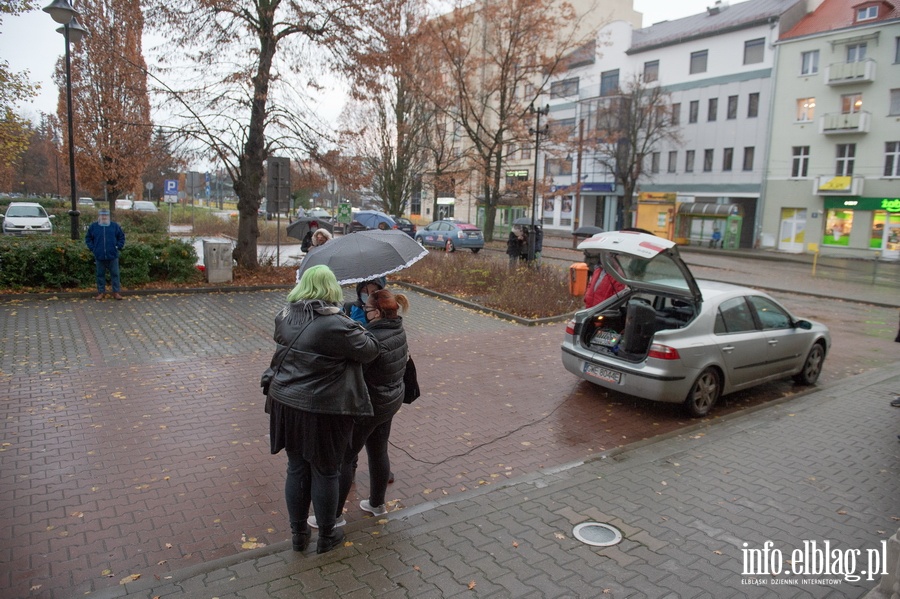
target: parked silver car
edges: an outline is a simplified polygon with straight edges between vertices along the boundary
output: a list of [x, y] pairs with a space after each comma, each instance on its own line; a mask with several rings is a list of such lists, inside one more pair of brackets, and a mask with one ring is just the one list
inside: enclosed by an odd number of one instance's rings
[[567, 370], [597, 385], [650, 400], [682, 404], [691, 416], [704, 417], [722, 395], [790, 375], [803, 385], [815, 384], [830, 346], [830, 333], [825, 325], [796, 317], [765, 293], [747, 287], [694, 279], [672, 241], [639, 232], [613, 232], [599, 234], [580, 243], [579, 250], [599, 250], [603, 269], [628, 288], [591, 308], [580, 311], [567, 323], [562, 349], [562, 363]]

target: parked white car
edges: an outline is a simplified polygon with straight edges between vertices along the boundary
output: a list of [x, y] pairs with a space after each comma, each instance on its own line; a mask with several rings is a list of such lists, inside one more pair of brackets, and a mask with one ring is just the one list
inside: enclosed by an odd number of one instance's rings
[[0, 216], [3, 220], [2, 225], [2, 233], [17, 235], [39, 233], [52, 233], [53, 227], [51, 222], [55, 215], [48, 215], [44, 208], [38, 203], [24, 202], [11, 202], [5, 214]]

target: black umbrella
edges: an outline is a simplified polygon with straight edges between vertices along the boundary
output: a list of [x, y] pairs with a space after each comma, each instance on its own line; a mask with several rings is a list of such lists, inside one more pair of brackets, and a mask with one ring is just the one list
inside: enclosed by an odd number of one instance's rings
[[323, 219], [312, 217], [301, 217], [290, 223], [287, 228], [287, 234], [288, 236], [302, 241], [308, 232], [323, 228], [329, 231], [329, 233], [333, 233], [333, 224]]
[[601, 233], [605, 231], [603, 228], [595, 226], [581, 226], [573, 232], [573, 235], [577, 237], [590, 237], [596, 234]]
[[303, 260], [297, 275], [298, 282], [307, 268], [320, 264], [328, 266], [342, 285], [371, 280], [391, 274], [409, 266], [428, 254], [428, 250], [420, 245], [404, 232], [397, 230], [375, 230], [360, 231], [331, 240], [307, 254]]
[[[519, 217], [513, 221], [513, 225], [527, 226], [531, 226], [532, 222], [531, 217]], [[540, 219], [536, 218], [534, 221], [534, 226], [541, 226]]]

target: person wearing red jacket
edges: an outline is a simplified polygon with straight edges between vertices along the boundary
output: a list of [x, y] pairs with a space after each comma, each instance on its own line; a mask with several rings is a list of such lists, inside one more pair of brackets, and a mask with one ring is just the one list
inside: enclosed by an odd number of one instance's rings
[[608, 275], [602, 267], [598, 265], [595, 269], [591, 278], [588, 284], [584, 299], [585, 307], [588, 308], [595, 306], [613, 295], [617, 294], [627, 287], [613, 277]]

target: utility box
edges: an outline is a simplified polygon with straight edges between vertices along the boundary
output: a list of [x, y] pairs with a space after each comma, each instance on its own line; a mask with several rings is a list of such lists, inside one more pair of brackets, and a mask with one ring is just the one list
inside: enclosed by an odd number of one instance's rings
[[231, 282], [233, 279], [232, 260], [232, 248], [230, 242], [214, 242], [203, 240], [203, 250], [206, 280], [210, 283], [214, 283]]
[[585, 294], [588, 282], [588, 268], [587, 264], [582, 262], [583, 263], [574, 263], [570, 265], [569, 270], [570, 274], [569, 283], [569, 291], [572, 296], [582, 296]]

